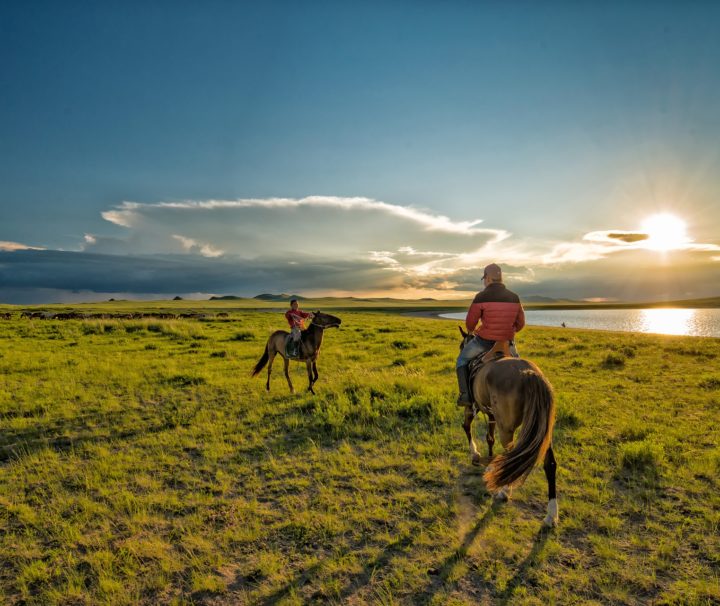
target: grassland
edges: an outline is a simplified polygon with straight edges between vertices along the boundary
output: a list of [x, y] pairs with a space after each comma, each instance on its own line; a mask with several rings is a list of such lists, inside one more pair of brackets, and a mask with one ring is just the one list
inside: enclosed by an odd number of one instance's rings
[[[315, 398], [305, 393], [304, 366], [295, 365], [292, 376], [299, 393], [291, 396], [277, 364], [271, 394], [264, 391], [264, 380], [248, 377], [269, 333], [283, 324], [280, 314], [234, 310], [225, 302], [207, 302], [232, 314], [212, 321], [134, 320], [0, 320], [0, 602], [7, 604], [576, 604], [720, 604], [720, 447], [720, 340], [533, 328], [521, 332], [520, 352], [540, 365], [554, 385], [559, 405], [554, 445], [559, 466], [560, 527], [550, 532], [540, 530], [547, 498], [542, 470], [536, 470], [508, 504], [493, 507], [478, 469], [471, 467], [455, 397], [453, 364], [458, 345], [456, 323], [361, 311], [342, 312], [343, 327], [326, 333]], [[134, 308], [118, 301], [113, 309]]]

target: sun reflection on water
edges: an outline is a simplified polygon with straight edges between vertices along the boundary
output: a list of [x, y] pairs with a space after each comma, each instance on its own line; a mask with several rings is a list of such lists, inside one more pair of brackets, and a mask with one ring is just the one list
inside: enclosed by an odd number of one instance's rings
[[691, 326], [693, 322], [696, 310], [692, 309], [663, 309], [647, 309], [641, 310], [641, 332], [675, 335], [684, 335], [691, 334]]

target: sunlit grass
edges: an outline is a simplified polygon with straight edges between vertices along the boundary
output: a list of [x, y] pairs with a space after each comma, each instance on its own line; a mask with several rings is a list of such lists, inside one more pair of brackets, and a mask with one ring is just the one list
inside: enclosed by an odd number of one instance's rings
[[720, 448], [718, 444], [720, 340], [530, 328], [519, 335], [520, 350], [540, 365], [555, 387], [559, 403], [554, 445], [559, 465], [560, 528], [547, 534], [540, 531], [546, 500], [545, 476], [537, 469], [508, 505], [492, 507], [478, 469], [471, 467], [455, 397], [454, 361], [458, 348], [456, 323], [376, 313], [342, 312], [343, 328], [328, 331], [319, 362], [318, 396], [307, 395], [304, 365], [291, 367], [297, 395], [290, 395], [278, 362], [268, 395], [263, 378], [248, 377], [272, 329], [284, 327], [281, 314], [245, 311], [221, 320], [0, 321], [0, 602], [11, 604], [327, 603], [432, 604], [715, 603], [719, 600], [718, 553]]

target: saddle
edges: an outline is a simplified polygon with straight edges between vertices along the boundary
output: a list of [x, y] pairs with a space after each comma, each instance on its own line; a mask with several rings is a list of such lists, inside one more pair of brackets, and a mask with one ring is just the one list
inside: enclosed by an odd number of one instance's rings
[[468, 394], [473, 407], [477, 407], [486, 414], [491, 414], [491, 410], [487, 410], [481, 404], [475, 401], [474, 393], [472, 387], [475, 377], [484, 366], [495, 361], [503, 359], [507, 357], [512, 357], [509, 346], [509, 341], [496, 341], [490, 350], [483, 354], [476, 357], [471, 360], [468, 366], [469, 371], [468, 376], [469, 385], [468, 386]]

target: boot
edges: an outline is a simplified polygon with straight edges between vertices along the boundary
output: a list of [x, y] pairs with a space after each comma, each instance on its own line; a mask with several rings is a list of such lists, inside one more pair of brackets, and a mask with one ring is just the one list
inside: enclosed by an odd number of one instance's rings
[[470, 406], [471, 404], [469, 394], [469, 387], [468, 383], [469, 375], [469, 369], [467, 365], [456, 368], [456, 371], [460, 394], [457, 400], [457, 406]]

